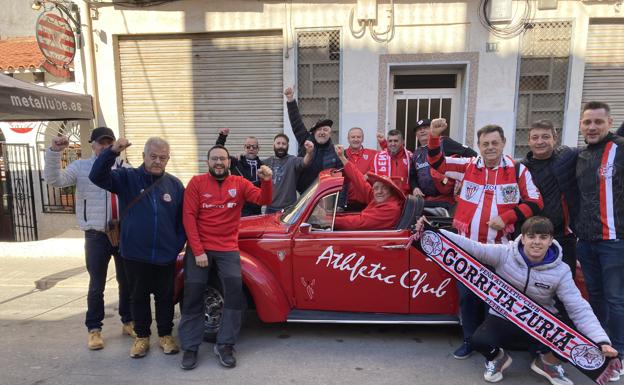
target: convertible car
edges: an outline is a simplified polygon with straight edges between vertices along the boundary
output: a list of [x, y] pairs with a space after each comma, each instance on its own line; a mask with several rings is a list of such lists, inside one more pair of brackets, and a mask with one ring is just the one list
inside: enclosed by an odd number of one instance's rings
[[[300, 197], [296, 204], [279, 213], [241, 218], [239, 240], [243, 281], [248, 302], [263, 322], [381, 323], [446, 324], [458, 323], [458, 296], [453, 278], [413, 247], [407, 247], [411, 233], [410, 228], [421, 214], [423, 207], [422, 199], [409, 196], [398, 224], [393, 230], [351, 231], [335, 231], [333, 226], [336, 215], [341, 215], [338, 209], [339, 194], [343, 187], [342, 172], [326, 170]], [[223, 304], [220, 285], [214, 273], [205, 293], [205, 311], [206, 339], [211, 341], [218, 330]], [[176, 298], [181, 301], [183, 286], [183, 253], [178, 258], [176, 272]], [[448, 225], [451, 218], [433, 218], [433, 222]]]

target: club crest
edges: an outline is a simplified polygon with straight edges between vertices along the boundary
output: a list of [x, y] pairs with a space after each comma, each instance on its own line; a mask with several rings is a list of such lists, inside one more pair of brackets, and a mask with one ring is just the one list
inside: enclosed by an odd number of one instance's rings
[[236, 197], [237, 193], [237, 190], [235, 189], [228, 189], [228, 192], [231, 197]]
[[600, 368], [604, 364], [605, 359], [601, 352], [598, 348], [588, 345], [578, 345], [571, 349], [570, 354], [575, 364], [584, 369], [588, 370], [592, 370]]
[[421, 246], [423, 250], [428, 255], [432, 256], [436, 256], [442, 253], [442, 242], [438, 234], [434, 232], [430, 231], [425, 231], [421, 238]]
[[466, 184], [465, 190], [466, 200], [471, 200], [475, 195], [479, 189], [477, 185], [470, 183], [472, 184]]
[[368, 154], [363, 154], [363, 158], [364, 160], [368, 160], [369, 157]]
[[510, 203], [516, 203], [518, 200], [518, 190], [516, 185], [508, 185], [504, 186], [500, 186], [500, 192], [502, 197], [503, 203], [509, 204]]

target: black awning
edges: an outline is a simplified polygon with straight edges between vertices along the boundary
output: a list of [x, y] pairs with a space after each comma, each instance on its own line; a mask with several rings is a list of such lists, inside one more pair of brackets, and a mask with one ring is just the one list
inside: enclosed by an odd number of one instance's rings
[[57, 90], [40, 86], [14, 79], [12, 77], [0, 74], [0, 121], [43, 121], [66, 120], [89, 120], [93, 118], [92, 96]]

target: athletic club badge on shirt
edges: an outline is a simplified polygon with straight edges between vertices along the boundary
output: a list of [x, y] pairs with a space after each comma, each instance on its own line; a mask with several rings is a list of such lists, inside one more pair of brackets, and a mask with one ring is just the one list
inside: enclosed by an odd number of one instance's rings
[[236, 197], [237, 193], [237, 190], [235, 189], [228, 189], [228, 191], [229, 195], [233, 198]]
[[167, 202], [171, 202], [172, 200], [172, 198], [170, 194], [166, 193], [162, 196], [163, 201]]
[[363, 154], [363, 158], [364, 160], [368, 160], [368, 156], [369, 158], [368, 154]]

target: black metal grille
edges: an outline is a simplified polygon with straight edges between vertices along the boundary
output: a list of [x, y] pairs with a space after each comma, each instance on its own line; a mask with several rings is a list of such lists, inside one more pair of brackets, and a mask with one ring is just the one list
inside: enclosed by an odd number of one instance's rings
[[[6, 206], [9, 221], [12, 231], [10, 240], [21, 241], [33, 241], [38, 239], [35, 205], [33, 190], [32, 161], [31, 151], [32, 149], [28, 144], [12, 144], [0, 143], [0, 157], [2, 161], [1, 169], [2, 173], [3, 195], [2, 197], [3, 211]], [[7, 224], [3, 221], [3, 227]]]
[[297, 75], [298, 97], [298, 103], [304, 124], [308, 127], [313, 126], [319, 119], [326, 118], [333, 120], [332, 135], [332, 140], [337, 143], [340, 126], [339, 108], [340, 104], [339, 96], [340, 78], [340, 30], [324, 30], [322, 31], [302, 31], [297, 34], [297, 60], [298, 70]]
[[[565, 21], [535, 23], [533, 28], [526, 31], [523, 36], [522, 41], [518, 95], [514, 157], [519, 158], [524, 157], [529, 150], [528, 145], [528, 132], [532, 123], [538, 120], [547, 119], [551, 121], [558, 133], [562, 131], [568, 80], [570, 47], [572, 31], [572, 23]], [[558, 135], [559, 143], [563, 135]]]
[[41, 195], [42, 209], [44, 213], [75, 213], [75, 186], [70, 186], [58, 188], [46, 184], [42, 172], [44, 165], [44, 154], [49, 145], [52, 136], [64, 136], [68, 137], [70, 144], [68, 148], [64, 150], [61, 156], [61, 169], [65, 169], [73, 160], [81, 159], [82, 153], [80, 142], [80, 126], [75, 122], [49, 122], [45, 128], [37, 145], [39, 152], [38, 158], [40, 162], [39, 173], [39, 179]]

